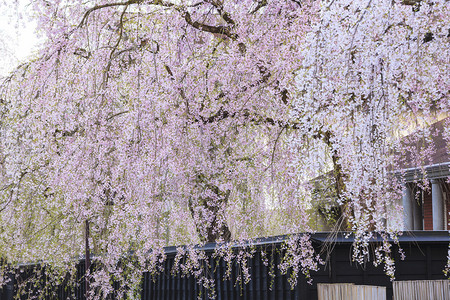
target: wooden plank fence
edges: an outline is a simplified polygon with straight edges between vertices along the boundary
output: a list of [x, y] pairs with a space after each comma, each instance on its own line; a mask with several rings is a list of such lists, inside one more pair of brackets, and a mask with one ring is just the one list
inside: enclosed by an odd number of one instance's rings
[[342, 283], [338, 284], [317, 284], [318, 292], [318, 300], [386, 300], [386, 287], [379, 286], [361, 285], [356, 285], [352, 283]]
[[416, 280], [412, 281], [395, 281], [393, 284], [393, 300], [450, 300], [450, 280]]
[[[406, 256], [402, 261], [396, 245], [392, 247], [392, 254], [396, 264], [396, 280], [393, 284], [388, 276], [384, 274], [383, 266], [376, 267], [370, 262], [364, 265], [355, 264], [351, 259], [352, 239], [339, 234], [336, 239], [327, 264], [316, 272], [311, 272], [312, 284], [308, 284], [303, 275], [299, 276], [297, 285], [292, 289], [288, 282], [289, 274], [280, 274], [278, 268], [283, 256], [281, 245], [283, 237], [262, 238], [253, 243], [256, 251], [255, 255], [247, 261], [251, 278], [249, 283], [240, 283], [235, 280], [241, 272], [240, 267], [233, 262], [229, 279], [224, 279], [228, 263], [222, 259], [215, 259], [212, 254], [216, 244], [210, 244], [204, 247], [210, 267], [207, 271], [215, 283], [215, 295], [217, 300], [230, 300], [247, 299], [251, 300], [306, 299], [318, 299], [322, 284], [349, 284], [354, 287], [340, 287], [341, 290], [356, 288], [356, 299], [384, 299], [388, 300], [417, 299], [449, 299], [448, 282], [442, 271], [446, 265], [450, 239], [448, 231], [418, 231], [414, 232], [406, 232], [398, 238]], [[164, 264], [164, 271], [157, 274], [144, 273], [142, 279], [141, 300], [179, 300], [210, 299], [207, 291], [192, 276], [172, 275], [172, 270], [176, 253], [176, 247], [167, 247], [166, 252], [167, 258]], [[27, 286], [28, 294], [14, 299], [19, 286], [27, 281], [31, 277], [43, 272], [38, 264], [11, 275], [11, 281], [0, 289], [0, 300], [21, 299], [26, 300], [39, 297], [40, 286]], [[77, 265], [77, 285], [68, 286], [63, 282], [60, 286], [47, 287], [53, 289], [54, 295], [51, 299], [65, 299], [84, 300], [84, 258]], [[320, 252], [327, 240], [328, 233], [316, 233], [311, 236], [316, 251]], [[377, 294], [380, 291], [372, 286], [379, 286], [384, 292], [385, 298], [374, 298], [373, 293]], [[259, 251], [265, 251], [269, 266], [264, 263]], [[380, 244], [380, 240], [374, 240], [370, 245], [371, 251]], [[424, 286], [425, 292], [414, 291], [415, 287]], [[120, 299], [113, 294], [109, 299]], [[240, 246], [236, 246], [233, 250], [238, 251]], [[349, 297], [341, 299], [353, 299]]]

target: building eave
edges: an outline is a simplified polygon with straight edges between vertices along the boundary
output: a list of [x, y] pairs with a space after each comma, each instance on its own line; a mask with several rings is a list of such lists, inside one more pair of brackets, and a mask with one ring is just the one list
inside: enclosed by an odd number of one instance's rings
[[421, 167], [407, 168], [408, 169], [398, 170], [394, 172], [397, 177], [404, 179], [405, 182], [414, 182], [419, 180], [428, 179], [428, 180], [442, 178], [446, 178], [450, 176], [450, 162], [446, 162], [442, 163], [434, 164]]

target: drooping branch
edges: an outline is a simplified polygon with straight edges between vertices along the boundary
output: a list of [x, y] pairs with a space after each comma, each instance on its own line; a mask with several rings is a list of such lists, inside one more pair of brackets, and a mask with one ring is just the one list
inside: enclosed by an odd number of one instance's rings
[[[182, 16], [189, 25], [199, 30], [206, 32], [218, 34], [222, 34], [234, 40], [238, 38], [237, 34], [231, 32], [231, 27], [219, 25], [215, 26], [205, 24], [197, 21], [193, 21], [191, 17], [190, 13], [180, 8], [179, 10], [182, 14]], [[81, 27], [85, 25], [90, 14], [94, 11], [109, 7], [125, 6], [126, 7], [133, 4], [140, 4], [144, 3], [144, 0], [128, 0], [130, 1], [118, 2], [110, 3], [101, 5], [97, 5], [87, 10], [84, 15], [78, 27]], [[213, 4], [219, 12], [223, 19], [228, 23], [235, 26], [234, 20], [232, 20], [230, 15], [226, 12], [224, 12], [222, 6], [215, 2], [216, 1], [211, 1], [211, 4]], [[144, 4], [151, 5], [157, 5], [167, 7], [172, 7], [175, 5], [173, 3], [167, 2], [160, 0], [155, 0]]]
[[273, 167], [274, 160], [277, 147], [278, 142], [283, 132], [286, 128], [287, 127], [283, 127], [279, 132], [277, 135], [276, 140], [275, 138], [274, 144], [272, 150], [271, 159], [270, 164], [267, 166], [266, 171], [269, 167]]
[[[138, 4], [143, 4], [145, 0], [127, 0], [129, 1], [108, 3], [100, 5], [97, 5], [87, 10], [84, 15], [81, 22], [80, 21], [79, 27], [86, 25], [87, 21], [88, 18], [91, 13], [98, 10], [110, 7], [129, 6], [129, 5]], [[155, 0], [146, 3], [144, 4], [151, 5], [157, 5], [161, 6], [170, 7], [174, 6], [174, 4], [169, 2], [167, 2], [160, 0]]]
[[86, 25], [89, 15], [95, 11], [106, 8], [111, 7], [124, 6], [128, 6], [132, 4], [139, 4], [143, 2], [145, 0], [127, 0], [129, 1], [108, 3], [100, 5], [97, 5], [87, 10], [84, 15], [79, 25], [79, 27]]
[[[128, 5], [126, 5], [122, 12], [120, 16], [119, 25], [119, 37], [117, 40], [115, 45], [114, 45], [110, 54], [110, 62], [113, 57], [113, 56], [119, 45], [122, 40], [123, 36], [123, 26], [124, 16], [126, 11], [128, 7]], [[109, 63], [108, 66], [108, 71], [109, 69], [111, 64]]]

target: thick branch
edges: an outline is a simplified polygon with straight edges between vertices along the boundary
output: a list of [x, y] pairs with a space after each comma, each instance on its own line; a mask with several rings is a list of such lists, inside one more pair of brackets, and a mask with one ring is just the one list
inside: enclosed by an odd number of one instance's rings
[[298, 4], [300, 8], [302, 5], [301, 6], [301, 1], [299, 0], [290, 0], [293, 2], [297, 4], [297, 6]]
[[221, 3], [217, 0], [208, 0], [208, 4], [209, 3], [215, 7], [220, 15], [228, 24], [235, 25], [235, 23], [228, 12], [223, 11], [223, 4]]
[[223, 106], [218, 112], [213, 115], [209, 117], [200, 116], [194, 119], [195, 122], [199, 122], [203, 124], [209, 124], [224, 120], [228, 118], [238, 118], [238, 117], [246, 119], [250, 123], [257, 125], [264, 124], [275, 126], [282, 128], [293, 129], [300, 129], [300, 124], [296, 122], [277, 120], [270, 117], [266, 117], [259, 115], [256, 113], [252, 113], [246, 109], [242, 112], [234, 112], [230, 113], [229, 111], [223, 109]]
[[185, 11], [181, 13], [186, 22], [193, 27], [201, 31], [212, 33], [225, 35], [233, 40], [235, 40], [239, 37], [236, 33], [232, 33], [231, 31], [231, 27], [227, 26], [217, 25], [219, 26], [213, 26], [201, 23], [197, 21], [193, 21], [189, 12]]
[[91, 57], [91, 52], [88, 51], [82, 48], [77, 48], [74, 52], [74, 54], [84, 58], [87, 59]]
[[254, 9], [249, 13], [253, 14], [260, 10], [262, 8], [267, 5], [267, 0], [260, 0], [255, 8], [256, 9]]
[[418, 4], [422, 1], [420, 0], [403, 0], [402, 3], [402, 4], [407, 5], [412, 5], [410, 6]]
[[79, 128], [80, 127], [76, 126], [75, 127], [73, 130], [69, 131], [57, 129], [55, 130], [53, 135], [56, 137], [59, 134], [61, 134], [62, 137], [72, 136], [76, 133], [78, 132]]
[[[337, 199], [341, 198], [346, 189], [344, 178], [345, 180], [345, 175], [339, 162], [339, 156], [337, 150], [333, 149], [331, 140], [332, 134], [329, 130], [323, 131], [320, 129], [317, 134], [312, 137], [316, 138], [320, 138], [329, 148], [331, 152], [333, 165], [333, 173], [335, 189]], [[340, 207], [340, 211], [341, 217], [336, 225], [335, 229], [340, 230], [348, 230], [348, 218], [352, 212], [349, 209], [348, 202], [345, 198], [344, 201]]]
[[335, 181], [335, 187], [338, 200], [339, 199], [345, 189], [344, 179], [343, 174], [342, 167], [339, 162], [339, 156], [337, 152], [337, 150], [332, 150], [331, 136], [332, 136], [331, 132], [329, 131], [325, 131], [327, 132], [321, 132], [319, 135], [324, 142], [332, 151], [333, 170]]
[[[221, 209], [221, 204], [227, 204], [231, 191], [229, 190], [223, 191], [217, 186], [210, 183], [207, 177], [203, 173], [198, 173], [195, 179], [196, 186], [203, 189], [205, 188], [213, 192], [217, 196], [216, 200], [210, 197], [199, 197], [195, 208], [191, 198], [188, 202], [188, 206], [195, 224], [198, 233], [201, 240], [205, 242], [215, 242], [219, 240], [226, 241], [230, 241], [231, 237], [231, 232], [227, 224], [221, 220], [223, 217]], [[204, 215], [203, 211], [208, 211], [213, 216], [212, 221], [209, 217], [208, 214]], [[202, 207], [202, 210], [197, 210], [196, 207]]]

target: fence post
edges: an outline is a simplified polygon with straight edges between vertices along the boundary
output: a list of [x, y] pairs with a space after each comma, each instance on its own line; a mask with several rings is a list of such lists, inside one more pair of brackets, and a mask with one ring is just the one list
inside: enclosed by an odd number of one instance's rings
[[89, 299], [89, 292], [90, 290], [88, 274], [90, 267], [90, 258], [89, 239], [89, 222], [86, 218], [85, 225], [85, 277], [85, 295], [86, 299]]

